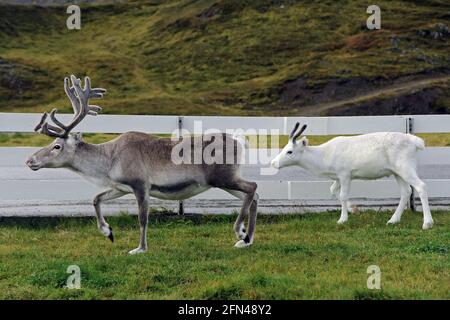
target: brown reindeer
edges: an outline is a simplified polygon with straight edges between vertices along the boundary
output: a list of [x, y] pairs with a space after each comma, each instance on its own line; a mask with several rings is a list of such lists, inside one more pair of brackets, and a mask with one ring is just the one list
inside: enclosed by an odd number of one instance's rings
[[[56, 108], [49, 115], [54, 124], [47, 123], [48, 114], [45, 112], [34, 131], [56, 138], [52, 143], [33, 154], [25, 163], [33, 170], [44, 168], [67, 168], [77, 173], [105, 190], [96, 196], [93, 202], [96, 214], [98, 227], [101, 233], [113, 241], [113, 233], [102, 214], [100, 206], [103, 201], [118, 198], [130, 193], [135, 195], [139, 208], [140, 242], [137, 248], [128, 253], [133, 254], [147, 251], [146, 237], [150, 196], [161, 199], [180, 200], [189, 198], [214, 187], [222, 189], [243, 200], [243, 205], [234, 226], [234, 230], [239, 240], [234, 246], [245, 247], [253, 243], [257, 214], [257, 204], [256, 183], [241, 179], [238, 161], [242, 146], [233, 136], [226, 134], [184, 137], [180, 140], [159, 137], [139, 132], [127, 132], [108, 142], [100, 144], [90, 144], [83, 141], [80, 133], [69, 133], [88, 115], [96, 115], [102, 108], [89, 104], [89, 98], [102, 98], [106, 90], [101, 88], [91, 88], [90, 77], [85, 77], [85, 87], [81, 88], [81, 81], [72, 75], [70, 81], [65, 77], [64, 88], [74, 110], [74, 119], [66, 126], [56, 118]], [[177, 163], [173, 162], [174, 148], [204, 152], [207, 147], [221, 139], [223, 149], [215, 150], [216, 155], [231, 153], [236, 162], [230, 164], [217, 161], [213, 163], [185, 163]], [[244, 226], [244, 220], [249, 212], [248, 234]]]

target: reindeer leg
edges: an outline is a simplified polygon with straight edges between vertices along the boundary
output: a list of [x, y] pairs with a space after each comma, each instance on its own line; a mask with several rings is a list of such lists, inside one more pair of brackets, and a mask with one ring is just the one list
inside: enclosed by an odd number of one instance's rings
[[[248, 235], [244, 223], [245, 217], [247, 216], [247, 212], [242, 210], [238, 216], [234, 225], [234, 229], [237, 237], [239, 240], [243, 240], [247, 239], [250, 243], [250, 239], [253, 240], [253, 237], [256, 223], [257, 213], [257, 201], [259, 197], [257, 193], [255, 193], [254, 199], [251, 204], [249, 209], [250, 213], [249, 222], [249, 230]], [[240, 191], [225, 189], [223, 190], [226, 191], [237, 198], [245, 201], [246, 194]]]
[[248, 235], [249, 243], [253, 243], [254, 234], [256, 226], [257, 212], [257, 208], [259, 197], [259, 196], [256, 192], [254, 198], [250, 207], [250, 211], [249, 222], [248, 227], [249, 225]]
[[412, 192], [412, 190], [409, 184], [404, 181], [400, 176], [396, 175], [394, 175], [395, 178], [399, 186], [400, 190], [400, 196], [401, 194], [399, 205], [390, 219], [387, 223], [388, 224], [394, 224], [399, 223], [403, 212], [406, 206], [410, 196]]
[[[239, 213], [234, 225], [234, 230], [238, 239], [241, 240], [245, 239], [247, 236], [247, 231], [245, 227], [244, 221], [246, 216], [247, 216], [247, 212], [243, 210], [242, 206], [240, 213]], [[245, 201], [246, 194], [240, 191], [226, 189], [222, 189], [225, 191], [229, 193], [239, 199]]]
[[339, 194], [339, 199], [341, 203], [341, 207], [342, 207], [340, 219], [336, 222], [339, 224], [342, 224], [348, 221], [348, 199], [350, 190], [351, 180], [349, 177], [345, 176], [339, 178], [339, 182], [341, 186]]
[[112, 229], [109, 225], [105, 220], [101, 212], [101, 202], [114, 199], [121, 197], [127, 193], [115, 189], [111, 189], [97, 195], [94, 199], [93, 204], [96, 212], [97, 222], [98, 227], [101, 233], [109, 238], [114, 243], [114, 239]]
[[148, 214], [149, 209], [148, 200], [149, 197], [148, 192], [149, 188], [143, 187], [135, 187], [134, 192], [138, 203], [139, 211], [138, 215], [140, 226], [140, 240], [139, 247], [130, 251], [129, 250], [129, 254], [143, 253], [147, 251], [147, 236]]
[[[255, 228], [256, 221], [257, 199], [256, 189], [257, 187], [256, 183], [246, 181], [242, 179], [239, 179], [231, 183], [221, 187], [223, 189], [239, 198], [244, 200], [243, 205], [240, 212], [234, 225], [234, 229], [237, 236], [239, 240], [235, 245], [235, 247], [245, 247], [251, 245], [253, 242], [253, 236]], [[247, 234], [244, 226], [244, 222], [245, 218], [248, 214], [249, 210], [251, 211], [251, 216], [249, 222], [249, 233]]]

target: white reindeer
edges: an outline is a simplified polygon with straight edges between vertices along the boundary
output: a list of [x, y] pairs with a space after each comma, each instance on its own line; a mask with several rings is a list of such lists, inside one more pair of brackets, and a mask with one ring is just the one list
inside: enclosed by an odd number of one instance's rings
[[276, 168], [280, 168], [297, 165], [314, 174], [326, 177], [335, 180], [329, 191], [341, 202], [342, 208], [339, 224], [345, 223], [348, 219], [350, 185], [353, 179], [370, 180], [393, 175], [399, 185], [401, 195], [400, 202], [392, 217], [387, 223], [392, 224], [400, 222], [401, 216], [411, 194], [411, 185], [416, 190], [420, 197], [423, 210], [423, 229], [430, 229], [433, 225], [433, 221], [429, 207], [426, 185], [417, 175], [416, 155], [418, 150], [424, 149], [425, 145], [423, 140], [413, 135], [394, 132], [380, 132], [348, 137], [336, 137], [325, 143], [318, 146], [309, 146], [307, 137], [297, 140], [306, 128], [305, 124], [297, 133], [299, 122], [289, 136], [289, 142], [276, 157], [272, 160], [271, 165]]

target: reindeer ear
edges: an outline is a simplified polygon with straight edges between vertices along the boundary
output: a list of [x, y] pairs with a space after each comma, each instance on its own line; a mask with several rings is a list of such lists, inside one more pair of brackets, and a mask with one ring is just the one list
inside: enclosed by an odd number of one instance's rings
[[305, 147], [309, 145], [309, 141], [306, 137], [302, 137], [300, 140], [301, 145]]
[[78, 141], [82, 141], [82, 133], [80, 132], [76, 132], [78, 133], [73, 133], [72, 135], [75, 140]]

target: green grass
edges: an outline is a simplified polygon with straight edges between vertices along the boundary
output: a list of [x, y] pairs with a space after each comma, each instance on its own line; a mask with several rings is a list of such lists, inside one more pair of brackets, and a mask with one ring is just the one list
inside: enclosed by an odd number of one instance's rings
[[[123, 216], [108, 219], [115, 232], [116, 242], [112, 244], [97, 232], [94, 219], [45, 218], [2, 220], [0, 226], [0, 299], [240, 299], [450, 299], [450, 214], [446, 212], [434, 212], [435, 228], [425, 231], [421, 230], [421, 214], [405, 213], [402, 222], [394, 227], [385, 225], [391, 213], [370, 211], [351, 215], [347, 225], [341, 226], [336, 225], [337, 213], [310, 214], [291, 216], [259, 216], [254, 246], [244, 249], [232, 248], [235, 240], [232, 228], [233, 216], [208, 216], [191, 219], [166, 219], [152, 214], [149, 233], [149, 252], [143, 255], [129, 256], [125, 253], [137, 245], [139, 231], [136, 217]], [[65, 290], [67, 266], [74, 264], [81, 268], [81, 290]], [[381, 290], [369, 290], [366, 286], [368, 265], [378, 265], [381, 269]]]
[[[90, 75], [94, 84], [108, 89], [108, 95], [101, 103], [106, 114], [163, 114], [256, 115], [301, 114], [300, 110], [279, 103], [279, 93], [286, 80], [302, 78], [311, 86], [334, 79], [362, 77], [372, 79], [391, 78], [448, 67], [449, 41], [444, 39], [436, 41], [418, 35], [418, 30], [432, 28], [438, 23], [448, 23], [448, 3], [444, 0], [415, 1], [401, 0], [376, 2], [382, 9], [382, 29], [378, 31], [366, 30], [367, 1], [345, 1], [199, 0], [155, 0], [106, 5], [82, 5], [82, 26], [80, 31], [67, 30], [65, 10], [59, 7], [40, 8], [0, 6], [0, 57], [14, 66], [12, 70], [0, 66], [0, 111], [41, 112], [57, 106], [63, 111], [70, 111], [70, 105], [62, 92], [62, 78], [72, 73], [79, 76]], [[392, 51], [391, 38], [394, 34], [400, 38], [402, 53]], [[420, 59], [419, 51], [433, 62]], [[438, 105], [449, 106], [445, 97]], [[14, 82], [20, 84], [19, 88], [10, 85]]]
[[[0, 147], [39, 147], [47, 145], [55, 139], [45, 135], [39, 134], [17, 133], [0, 133]], [[83, 139], [87, 142], [96, 144], [106, 142], [113, 139], [119, 135], [113, 134], [83, 134]]]
[[[47, 136], [38, 134], [16, 133], [0, 133], [0, 147], [42, 147], [51, 143], [54, 139]], [[288, 136], [276, 136], [275, 139], [279, 139], [277, 147], [276, 142], [272, 141], [272, 136], [248, 136], [249, 146], [252, 148], [260, 147], [264, 148], [275, 147], [281, 148], [288, 142]], [[426, 134], [419, 134], [417, 135], [425, 140], [426, 146], [431, 147], [443, 147], [450, 146], [450, 133], [428, 133]], [[97, 134], [85, 133], [82, 138], [87, 142], [96, 144], [106, 142], [113, 139], [119, 135], [115, 134]], [[307, 135], [310, 145], [319, 145], [335, 137], [331, 135], [327, 136], [322, 136], [320, 135], [312, 136]], [[162, 137], [166, 137], [169, 135], [159, 135]]]

